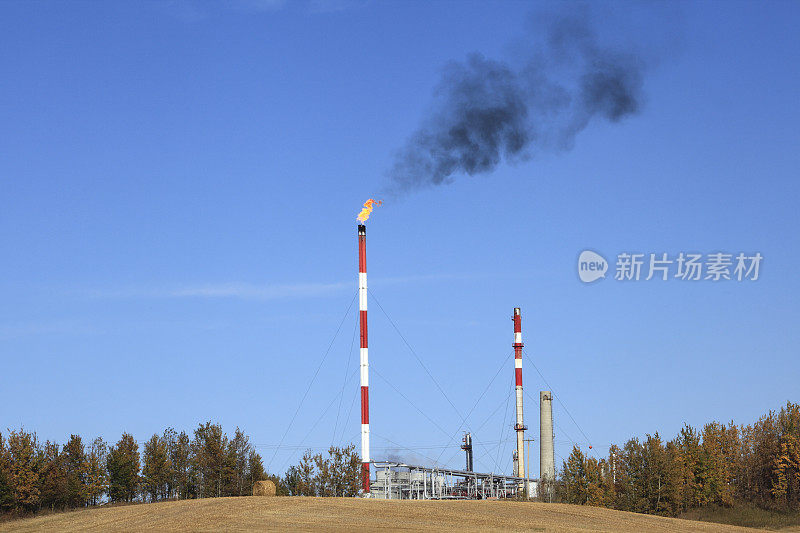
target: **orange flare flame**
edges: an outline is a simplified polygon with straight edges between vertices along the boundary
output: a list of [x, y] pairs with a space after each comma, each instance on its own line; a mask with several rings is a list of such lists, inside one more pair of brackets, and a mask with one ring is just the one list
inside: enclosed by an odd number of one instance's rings
[[369, 217], [374, 207], [382, 205], [382, 201], [372, 199], [368, 199], [363, 205], [363, 207], [357, 217], [357, 219], [360, 223], [364, 223]]

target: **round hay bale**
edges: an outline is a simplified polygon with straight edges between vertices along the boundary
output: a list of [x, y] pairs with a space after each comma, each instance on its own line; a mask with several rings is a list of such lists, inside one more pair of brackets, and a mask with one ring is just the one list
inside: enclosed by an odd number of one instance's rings
[[269, 480], [264, 480], [262, 481], [258, 481], [254, 484], [253, 489], [253, 496], [263, 496], [270, 497], [276, 495], [276, 487], [273, 481]]

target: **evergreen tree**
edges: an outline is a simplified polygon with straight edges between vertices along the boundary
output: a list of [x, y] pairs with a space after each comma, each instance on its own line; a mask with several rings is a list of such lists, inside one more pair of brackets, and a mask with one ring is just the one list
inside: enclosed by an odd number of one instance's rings
[[67, 507], [72, 508], [76, 508], [85, 506], [88, 499], [87, 481], [87, 462], [85, 450], [81, 437], [73, 434], [62, 450], [63, 465], [66, 482], [66, 491], [65, 498]]
[[293, 465], [288, 468], [283, 480], [283, 484], [286, 488], [289, 495], [294, 496], [302, 495], [302, 484], [299, 472], [298, 467]]
[[[234, 445], [233, 441], [224, 434], [224, 459], [223, 472], [222, 491], [221, 496], [239, 496], [244, 487], [246, 475], [246, 462], [247, 458], [245, 454], [244, 461], [240, 465], [238, 448], [241, 444], [241, 442]], [[241, 435], [246, 439], [248, 437]], [[241, 471], [238, 469], [242, 467]]]
[[14, 502], [9, 463], [8, 452], [2, 433], [0, 431], [0, 513], [4, 513], [12, 510], [14, 506]]
[[622, 475], [618, 475], [621, 485], [618, 500], [621, 509], [633, 512], [645, 512], [648, 506], [646, 495], [645, 462], [643, 445], [636, 437], [626, 442], [621, 451], [617, 464]]
[[252, 490], [253, 485], [258, 481], [263, 480], [267, 478], [266, 472], [263, 466], [262, 458], [260, 456], [255, 450], [251, 449], [249, 452], [247, 462], [247, 485]]
[[315, 460], [311, 450], [309, 449], [303, 455], [297, 468], [299, 479], [298, 487], [299, 495], [308, 496], [314, 496], [318, 495], [315, 491], [317, 473]]
[[345, 466], [343, 449], [332, 445], [328, 450], [328, 463], [329, 495], [334, 496], [343, 496], [346, 481], [344, 475]]
[[234, 477], [234, 489], [235, 495], [240, 496], [248, 494], [252, 489], [252, 483], [249, 483], [248, 474], [248, 462], [252, 448], [248, 437], [237, 427], [233, 438], [229, 443], [229, 455], [233, 463]]
[[330, 460], [325, 458], [323, 455], [318, 453], [314, 455], [313, 460], [315, 465], [316, 475], [313, 481], [313, 492], [318, 496], [326, 497], [327, 496], [333, 496], [331, 477], [331, 465]]
[[271, 481], [275, 484], [276, 490], [276, 496], [290, 496], [289, 490], [284, 480], [280, 476], [272, 474], [265, 474], [265, 478]]
[[351, 444], [345, 448], [333, 446], [328, 449], [328, 459], [323, 463], [326, 469], [325, 473], [327, 480], [326, 494], [334, 496], [354, 496], [358, 494], [358, 490], [360, 486], [360, 458], [355, 452], [355, 446]]
[[680, 492], [675, 488], [681, 483], [672, 457], [664, 446], [658, 433], [654, 435], [647, 435], [642, 447], [642, 459], [641, 486], [644, 507], [641, 511], [652, 514], [667, 515], [671, 514], [673, 506], [680, 497]]
[[109, 476], [109, 483], [108, 494], [111, 501], [116, 502], [124, 501], [129, 502], [134, 501], [138, 492], [140, 463], [138, 445], [130, 434], [124, 433], [116, 445], [111, 447], [107, 457], [107, 468]]
[[356, 449], [355, 445], [351, 443], [344, 450], [344, 458], [345, 466], [344, 476], [346, 481], [345, 486], [345, 491], [343, 495], [347, 497], [353, 497], [358, 495], [361, 488], [361, 469], [362, 467], [361, 458]]
[[67, 479], [60, 447], [57, 443], [47, 441], [39, 453], [40, 473], [39, 477], [40, 485], [40, 507], [52, 510], [66, 508], [67, 504]]

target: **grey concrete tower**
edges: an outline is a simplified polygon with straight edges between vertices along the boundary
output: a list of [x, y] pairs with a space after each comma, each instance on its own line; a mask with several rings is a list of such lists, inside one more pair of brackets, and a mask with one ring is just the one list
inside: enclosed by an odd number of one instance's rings
[[540, 477], [543, 483], [546, 480], [552, 482], [555, 477], [554, 442], [552, 406], [552, 395], [551, 391], [540, 391]]

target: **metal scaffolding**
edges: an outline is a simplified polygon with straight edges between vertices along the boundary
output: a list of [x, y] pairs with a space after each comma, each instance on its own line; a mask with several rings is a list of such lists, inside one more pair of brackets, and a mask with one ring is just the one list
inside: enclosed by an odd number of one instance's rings
[[495, 499], [515, 497], [527, 484], [529, 496], [537, 496], [538, 480], [519, 477], [442, 468], [434, 468], [395, 462], [372, 461], [376, 476], [371, 485], [371, 497], [379, 499]]

